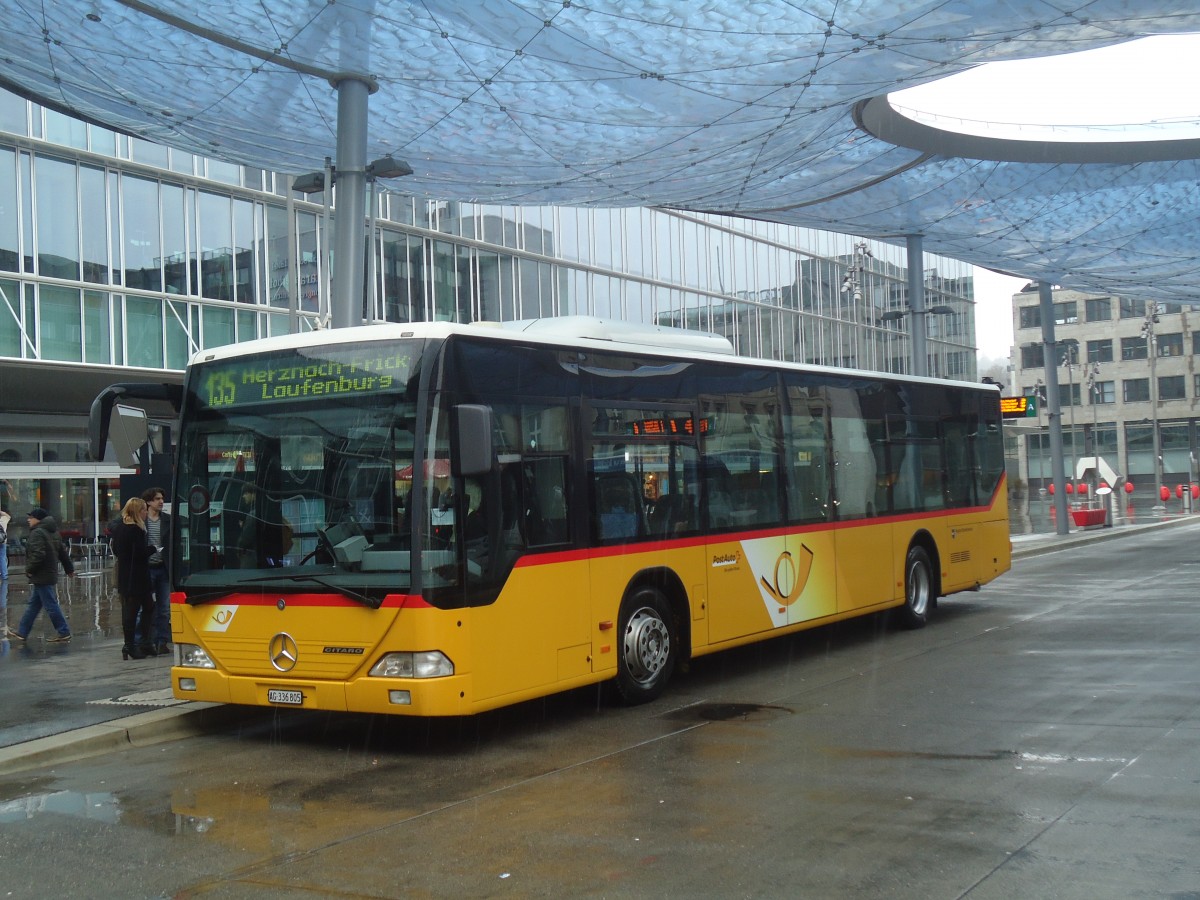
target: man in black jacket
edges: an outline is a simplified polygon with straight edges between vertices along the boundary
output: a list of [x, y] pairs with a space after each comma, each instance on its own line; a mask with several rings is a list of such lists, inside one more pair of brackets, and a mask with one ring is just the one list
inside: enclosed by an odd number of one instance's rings
[[56, 590], [60, 563], [69, 576], [74, 576], [74, 566], [57, 532], [57, 523], [44, 508], [36, 507], [28, 513], [27, 520], [30, 531], [26, 546], [26, 575], [30, 583], [30, 592], [26, 609], [16, 630], [8, 629], [9, 637], [24, 643], [39, 612], [44, 608], [58, 635], [48, 639], [48, 643], [65, 643], [71, 640], [71, 633], [58, 601]]
[[145, 637], [148, 643], [150, 633], [157, 635], [157, 653], [162, 656], [169, 651], [168, 641], [171, 634], [170, 619], [170, 584], [168, 564], [171, 539], [171, 516], [163, 511], [165, 500], [165, 490], [159, 487], [151, 487], [141, 494], [147, 505], [146, 529], [148, 542], [157, 550], [149, 559], [149, 569], [151, 593], [154, 599], [155, 612], [154, 631], [150, 631], [147, 624], [139, 623], [138, 634]]

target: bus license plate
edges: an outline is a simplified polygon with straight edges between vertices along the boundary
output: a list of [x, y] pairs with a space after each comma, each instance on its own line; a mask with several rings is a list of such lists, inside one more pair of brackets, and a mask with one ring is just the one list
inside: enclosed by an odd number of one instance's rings
[[267, 696], [268, 702], [275, 703], [293, 705], [303, 705], [303, 695], [301, 691], [293, 690], [269, 689]]

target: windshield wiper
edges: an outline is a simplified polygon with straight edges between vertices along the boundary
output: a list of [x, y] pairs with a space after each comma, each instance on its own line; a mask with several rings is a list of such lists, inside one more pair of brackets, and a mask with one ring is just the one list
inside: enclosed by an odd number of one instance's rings
[[318, 575], [288, 573], [244, 578], [218, 588], [202, 588], [189, 592], [187, 602], [191, 605], [197, 605], [205, 601], [227, 595], [231, 589], [235, 589], [239, 586], [250, 585], [276, 581], [311, 582], [359, 602], [372, 609], [378, 609], [382, 604], [384, 596], [374, 597], [353, 590], [338, 584]]
[[328, 580], [321, 576], [309, 574], [278, 574], [253, 580], [262, 582], [271, 581], [309, 581], [320, 585], [350, 598], [358, 601], [372, 609], [378, 609], [382, 604], [383, 596], [376, 598], [350, 589]]

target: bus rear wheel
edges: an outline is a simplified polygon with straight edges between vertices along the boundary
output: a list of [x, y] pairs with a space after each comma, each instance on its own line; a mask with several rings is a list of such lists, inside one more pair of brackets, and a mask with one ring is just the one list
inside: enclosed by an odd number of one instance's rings
[[678, 637], [670, 607], [664, 595], [654, 587], [642, 587], [630, 594], [622, 604], [619, 617], [620, 627], [620, 647], [616, 685], [617, 692], [626, 703], [637, 704], [653, 700], [662, 693], [674, 670], [678, 654]]
[[923, 628], [927, 623], [930, 611], [934, 603], [932, 566], [927, 552], [921, 546], [914, 546], [909, 549], [905, 563], [905, 601], [900, 610], [900, 618], [904, 627], [911, 629]]

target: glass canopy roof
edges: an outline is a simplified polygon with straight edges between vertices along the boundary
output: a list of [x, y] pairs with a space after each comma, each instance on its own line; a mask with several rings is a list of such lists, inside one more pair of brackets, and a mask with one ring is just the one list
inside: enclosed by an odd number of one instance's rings
[[393, 189], [430, 198], [529, 204], [674, 207], [762, 218], [895, 241], [921, 233], [925, 249], [1025, 277], [1082, 289], [1200, 304], [1197, 276], [1200, 265], [1200, 141], [1093, 144], [1018, 142], [952, 137], [893, 115], [881, 96], [984, 63], [1072, 52], [1152, 34], [1200, 31], [1200, 8], [1191, 0], [719, 0], [546, 0], [258, 0], [0, 0], [7, 32], [0, 58], [0, 84], [55, 108], [167, 145], [293, 175], [316, 170], [337, 153], [338, 89], [346, 79], [369, 84], [366, 159], [393, 155], [411, 164], [413, 175], [383, 183]]

